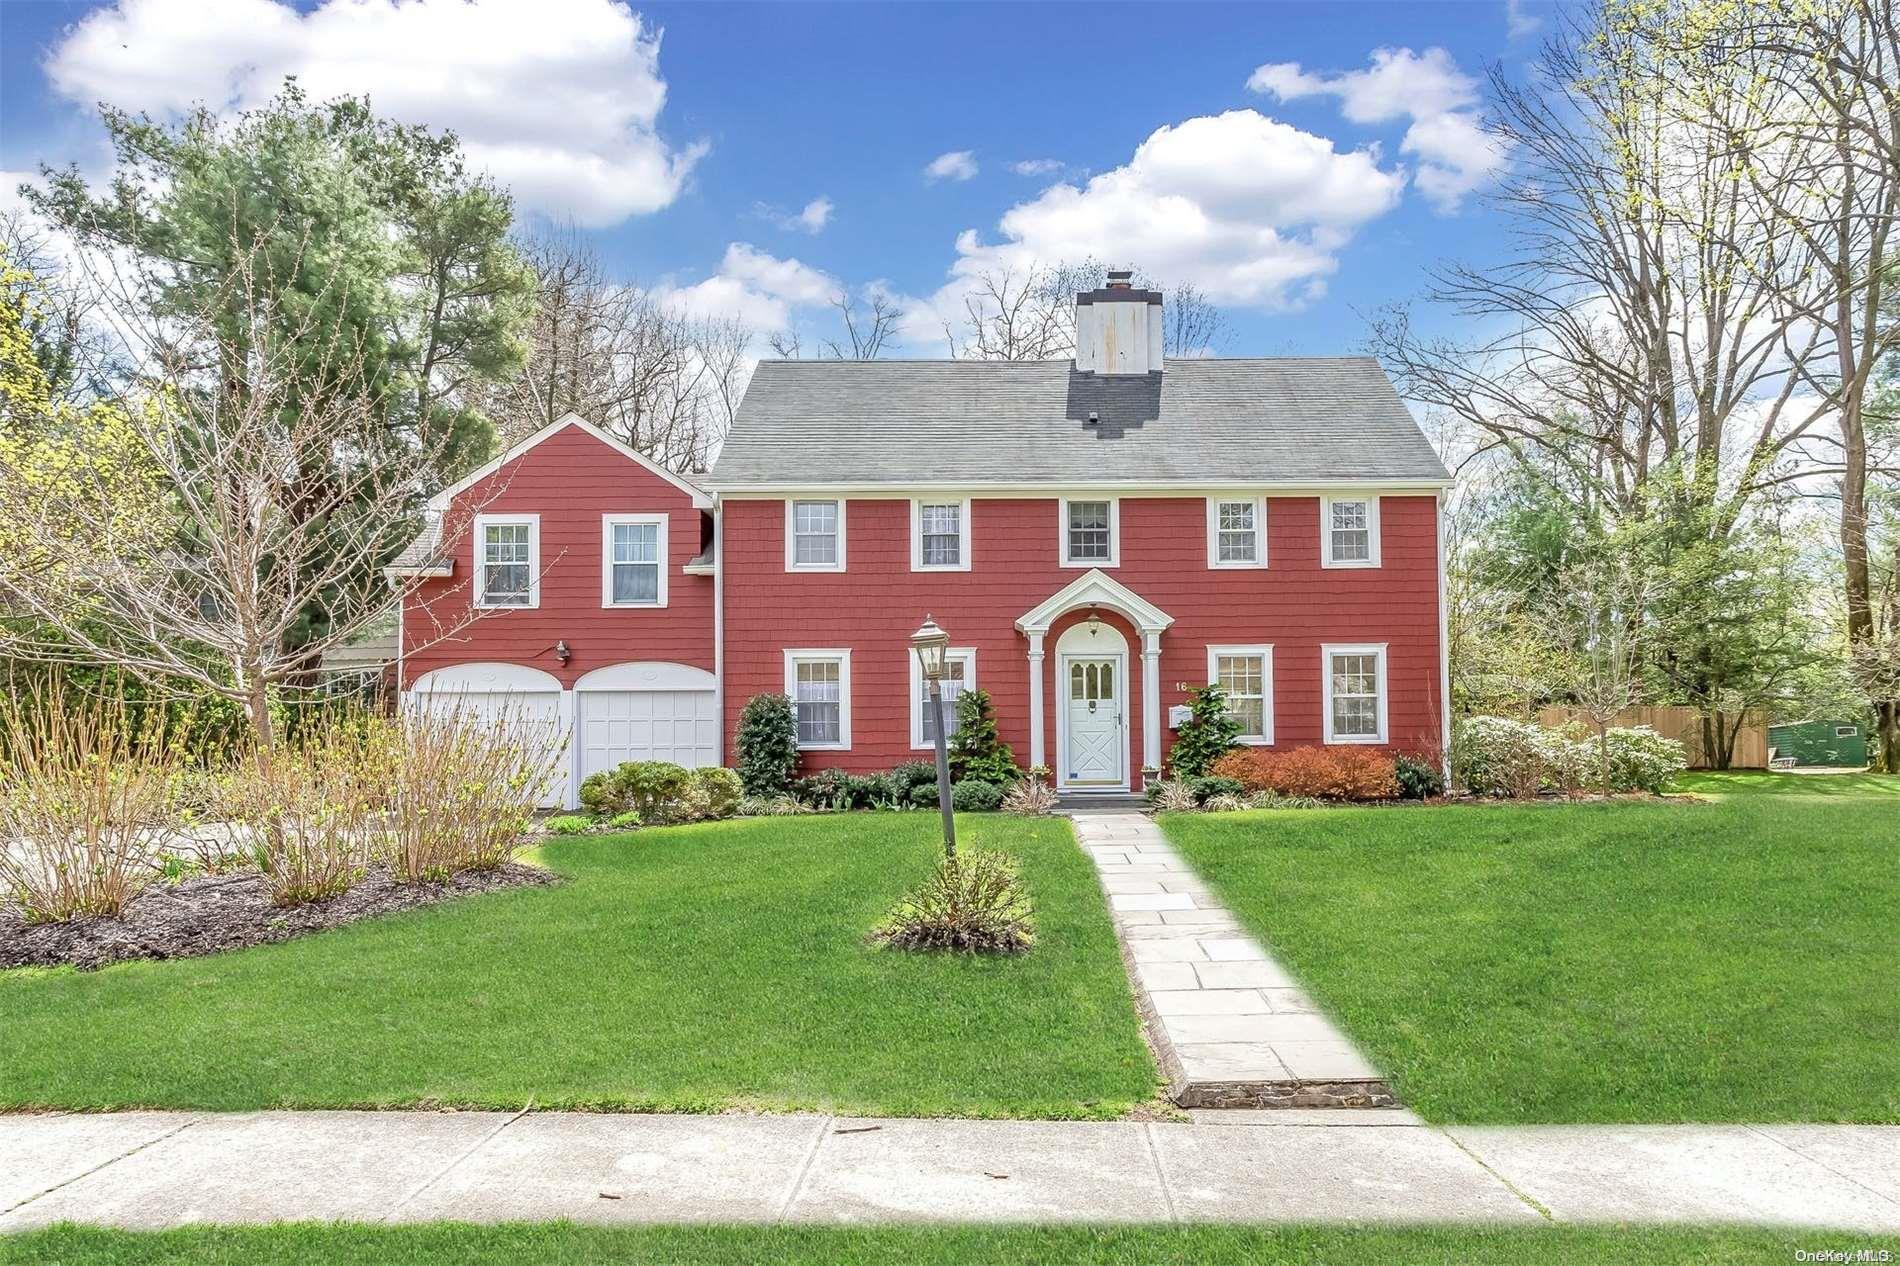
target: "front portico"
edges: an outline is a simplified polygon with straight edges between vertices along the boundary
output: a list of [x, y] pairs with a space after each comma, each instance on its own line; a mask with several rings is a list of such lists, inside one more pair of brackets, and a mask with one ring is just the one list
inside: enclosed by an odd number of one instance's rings
[[[1055, 783], [1058, 788], [1133, 789], [1136, 784], [1129, 763], [1132, 725], [1125, 696], [1130, 647], [1119, 629], [1092, 621], [1093, 627], [1078, 624], [1062, 633], [1056, 643], [1057, 690]], [[1163, 721], [1160, 711], [1160, 636], [1173, 622], [1173, 618], [1100, 569], [1091, 569], [1014, 621], [1028, 642], [1030, 764], [1050, 766], [1045, 747], [1045, 676], [1046, 644], [1053, 626], [1071, 613], [1090, 609], [1115, 613], [1130, 625], [1140, 640], [1141, 765], [1159, 767]]]

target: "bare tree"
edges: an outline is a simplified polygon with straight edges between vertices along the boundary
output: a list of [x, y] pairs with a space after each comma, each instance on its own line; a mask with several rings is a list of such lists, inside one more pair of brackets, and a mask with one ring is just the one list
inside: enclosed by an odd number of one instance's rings
[[518, 440], [573, 411], [666, 466], [686, 473], [705, 469], [729, 428], [750, 369], [750, 334], [738, 321], [690, 316], [647, 289], [610, 280], [597, 253], [571, 228], [524, 243], [521, 248], [537, 280], [527, 362], [518, 374], [494, 387], [481, 403], [509, 441]]
[[[1548, 43], [1533, 88], [1493, 73], [1491, 127], [1512, 156], [1514, 175], [1494, 198], [1511, 229], [1512, 254], [1495, 267], [1452, 266], [1434, 272], [1428, 298], [1482, 338], [1440, 338], [1423, 335], [1401, 307], [1375, 318], [1371, 341], [1406, 396], [1460, 421], [1476, 439], [1474, 459], [1494, 454], [1535, 468], [1586, 513], [1639, 519], [1649, 512], [1653, 476], [1670, 467], [1727, 526], [1804, 459], [1802, 445], [1822, 429], [1829, 407], [1799, 393], [1790, 367], [1813, 364], [1828, 340], [1793, 294], [1815, 283], [1803, 259], [1733, 173], [1730, 138], [1755, 107], [1741, 92], [1708, 92], [1690, 109], [1687, 85], [1670, 80], [1654, 48], [1627, 27], [1605, 22], [1560, 34]], [[1777, 169], [1793, 160], [1778, 152], [1763, 159]]]
[[[357, 367], [357, 349], [313, 315], [328, 310], [325, 294], [313, 295], [306, 320], [288, 323], [274, 306], [278, 288], [264, 286], [249, 268], [255, 245], [234, 250], [238, 264], [206, 311], [156, 321], [132, 302], [116, 307], [124, 346], [134, 350], [134, 378], [114, 402], [147, 484], [137, 494], [163, 506], [166, 529], [129, 544], [117, 530], [127, 512], [115, 465], [98, 468], [75, 462], [70, 478], [53, 487], [0, 470], [0, 518], [37, 553], [67, 548], [75, 537], [98, 547], [70, 550], [56, 571], [0, 569], [0, 601], [42, 623], [50, 636], [26, 635], [8, 648], [27, 657], [115, 666], [157, 684], [182, 683], [241, 704], [253, 726], [262, 761], [274, 750], [271, 688], [296, 681], [326, 652], [353, 639], [405, 595], [391, 590], [375, 564], [392, 558], [415, 534], [418, 508], [433, 488], [447, 438], [377, 426], [379, 402]], [[328, 618], [309, 631], [303, 621], [314, 606]], [[34, 500], [57, 496], [57, 514]], [[60, 536], [34, 539], [55, 523]]]
[[[1095, 260], [1030, 266], [1022, 271], [1003, 266], [977, 273], [963, 297], [964, 316], [958, 323], [945, 322], [945, 338], [952, 358], [1020, 361], [1062, 359], [1075, 354], [1075, 296], [1080, 292], [1099, 288], [1106, 283], [1106, 267]], [[1137, 285], [1164, 291], [1164, 354], [1171, 357], [1207, 356], [1222, 350], [1231, 337], [1225, 314], [1191, 283], [1162, 286], [1146, 278], [1136, 278]]]
[[876, 360], [892, 340], [905, 312], [883, 291], [872, 291], [863, 298], [867, 307], [860, 309], [858, 299], [843, 291], [832, 298], [832, 306], [838, 313], [845, 335], [843, 340], [827, 340], [825, 346], [832, 359]]

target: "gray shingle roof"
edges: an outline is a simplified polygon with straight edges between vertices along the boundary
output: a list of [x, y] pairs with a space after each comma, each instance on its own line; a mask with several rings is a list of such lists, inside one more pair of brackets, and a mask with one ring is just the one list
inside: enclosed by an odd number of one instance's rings
[[764, 361], [758, 366], [708, 483], [719, 490], [836, 484], [949, 485], [1018, 484], [1292, 484], [1343, 481], [1445, 481], [1448, 473], [1374, 358], [1170, 359], [1161, 375], [1130, 377], [1076, 373], [1070, 361]]
[[452, 561], [439, 555], [441, 527], [439, 515], [431, 513], [426, 516], [424, 525], [418, 534], [390, 564], [390, 569], [405, 570], [449, 567]]

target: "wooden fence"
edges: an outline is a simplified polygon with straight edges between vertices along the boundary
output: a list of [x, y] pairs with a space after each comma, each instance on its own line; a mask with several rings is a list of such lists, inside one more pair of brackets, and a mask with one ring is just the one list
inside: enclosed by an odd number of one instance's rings
[[[1629, 708], [1618, 715], [1616, 726], [1646, 726], [1667, 737], [1678, 739], [1684, 744], [1691, 768], [1709, 768], [1710, 764], [1703, 749], [1701, 718], [1693, 708], [1678, 706]], [[1765, 768], [1768, 763], [1768, 725], [1766, 714], [1749, 713], [1735, 736], [1731, 764], [1732, 768]], [[1573, 710], [1548, 706], [1539, 712], [1538, 721], [1545, 726], [1559, 726], [1572, 719], [1583, 720]]]

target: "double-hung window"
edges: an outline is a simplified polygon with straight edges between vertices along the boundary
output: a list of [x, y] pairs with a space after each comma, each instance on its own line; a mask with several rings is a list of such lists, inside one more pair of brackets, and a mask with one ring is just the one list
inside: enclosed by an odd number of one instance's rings
[[[957, 732], [956, 703], [966, 691], [974, 689], [976, 684], [976, 652], [974, 648], [951, 648], [946, 652], [945, 677], [941, 684], [946, 741]], [[916, 656], [905, 647], [910, 664], [911, 704], [911, 746], [918, 749], [933, 748], [935, 740], [935, 716], [927, 682], [923, 677]]]
[[970, 500], [955, 498], [927, 498], [912, 501], [912, 570], [970, 570]]
[[1060, 503], [1062, 535], [1061, 546], [1061, 563], [1065, 566], [1112, 567], [1119, 565], [1119, 506], [1115, 499], [1063, 498]]
[[1273, 742], [1272, 683], [1272, 645], [1213, 645], [1208, 648], [1208, 679], [1220, 687], [1225, 697], [1227, 713], [1241, 725], [1238, 741], [1245, 744], [1265, 745]]
[[804, 750], [845, 750], [851, 746], [850, 653], [849, 649], [785, 650], [785, 688], [795, 707], [798, 746]]
[[787, 545], [786, 568], [793, 571], [842, 571], [845, 567], [845, 502], [841, 499], [794, 499], [787, 501], [786, 541]]
[[484, 608], [537, 607], [539, 593], [538, 560], [538, 515], [477, 515], [475, 524], [476, 606]]
[[1322, 497], [1321, 505], [1322, 565], [1329, 567], [1376, 567], [1380, 564], [1379, 502], [1378, 497]]
[[1382, 743], [1386, 741], [1386, 648], [1384, 644], [1339, 645], [1331, 644], [1322, 647], [1325, 711], [1325, 735], [1327, 743]]
[[608, 607], [637, 606], [665, 607], [666, 600], [667, 519], [665, 515], [608, 515], [603, 518], [603, 605]]
[[1264, 498], [1255, 497], [1238, 498], [1209, 498], [1208, 503], [1208, 536], [1209, 566], [1213, 568], [1258, 568], [1267, 566], [1266, 515]]

